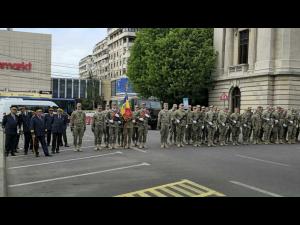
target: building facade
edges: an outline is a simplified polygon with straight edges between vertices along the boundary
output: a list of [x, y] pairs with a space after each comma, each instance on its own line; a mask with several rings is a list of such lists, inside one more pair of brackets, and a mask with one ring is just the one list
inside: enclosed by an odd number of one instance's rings
[[[260, 105], [264, 107], [268, 105], [277, 106], [288, 108], [294, 107], [299, 109], [300, 105], [300, 28], [214, 28], [214, 47], [218, 54], [216, 70], [213, 75], [214, 77], [214, 84], [209, 93], [209, 104], [215, 105], [221, 107], [228, 106], [231, 111], [237, 106], [243, 111], [248, 107], [256, 107]], [[228, 95], [228, 100], [224, 101], [219, 99], [222, 94]]]
[[90, 74], [91, 69], [92, 71], [93, 65], [93, 56], [91, 55], [89, 55], [85, 57], [80, 60], [79, 65], [79, 74], [81, 79], [85, 79], [89, 78]]
[[109, 52], [107, 42], [107, 38], [105, 38], [105, 39], [96, 44], [93, 50], [93, 75], [99, 79], [104, 80], [109, 78]]
[[51, 92], [51, 48], [52, 36], [49, 34], [45, 34], [22, 32], [15, 31], [11, 30], [0, 30], [0, 91], [5, 92], [32, 92], [36, 93], [43, 92]]

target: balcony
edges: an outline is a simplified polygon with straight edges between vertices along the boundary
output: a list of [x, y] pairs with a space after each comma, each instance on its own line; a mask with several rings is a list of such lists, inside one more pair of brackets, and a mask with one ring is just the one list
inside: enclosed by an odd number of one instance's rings
[[237, 76], [241, 76], [247, 74], [248, 68], [249, 65], [247, 64], [238, 64], [240, 65], [229, 66], [229, 67], [228, 71], [229, 75]]

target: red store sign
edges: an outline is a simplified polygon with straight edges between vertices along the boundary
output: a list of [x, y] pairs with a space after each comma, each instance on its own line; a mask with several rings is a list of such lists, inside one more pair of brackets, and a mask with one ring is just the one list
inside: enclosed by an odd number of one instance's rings
[[18, 70], [27, 71], [31, 71], [32, 67], [32, 66], [31, 62], [27, 63], [21, 62], [23, 63], [17, 63], [5, 62], [1, 62], [0, 60], [0, 69], [7, 69]]

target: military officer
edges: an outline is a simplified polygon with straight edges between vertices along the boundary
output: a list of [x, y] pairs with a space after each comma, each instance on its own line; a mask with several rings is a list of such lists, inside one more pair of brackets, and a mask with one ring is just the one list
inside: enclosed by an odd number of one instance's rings
[[131, 142], [133, 134], [133, 118], [134, 120], [133, 113], [131, 112], [127, 114], [125, 114], [122, 116], [123, 122], [123, 147], [126, 149], [130, 149], [131, 147]]
[[116, 147], [116, 143], [118, 132], [119, 124], [121, 123], [120, 118], [120, 113], [117, 108], [117, 104], [116, 103], [112, 103], [112, 108], [106, 115], [106, 120], [108, 120], [109, 124], [109, 149], [115, 149]]
[[11, 112], [3, 117], [2, 123], [2, 127], [5, 131], [5, 155], [8, 156], [10, 152], [11, 156], [15, 156], [15, 150], [17, 137], [18, 131], [19, 130], [21, 129], [21, 122], [16, 115], [17, 111], [17, 108], [15, 107], [11, 107], [10, 110]]
[[161, 137], [161, 148], [168, 148], [168, 142], [167, 144], [168, 138], [168, 136], [171, 123], [171, 113], [168, 109], [168, 103], [164, 103], [163, 108], [159, 113], [158, 115], [158, 119], [157, 126], [160, 131]]
[[232, 139], [233, 145], [239, 145], [240, 126], [241, 121], [241, 117], [239, 112], [239, 108], [235, 108], [234, 111], [235, 112], [230, 115], [231, 126], [232, 134]]
[[[49, 153], [47, 145], [45, 139], [45, 135], [47, 131], [45, 119], [42, 115], [42, 109], [38, 109], [35, 116], [31, 118], [30, 128], [33, 140], [37, 140], [37, 143], [40, 142], [44, 153], [46, 157], [51, 156]], [[38, 148], [35, 147], [35, 153], [36, 157], [39, 157], [39, 153]], [[34, 142], [35, 144], [35, 141]]]
[[176, 144], [176, 122], [174, 118], [174, 114], [177, 109], [178, 105], [177, 107], [177, 104], [173, 104], [173, 106], [171, 110], [170, 109], [171, 117], [171, 124], [170, 128], [169, 143], [171, 144], [173, 144], [171, 143]]
[[272, 128], [273, 130], [274, 122], [272, 116], [272, 108], [270, 105], [268, 108], [267, 106], [267, 111], [263, 113], [262, 117], [264, 122], [263, 125], [264, 135], [264, 143], [266, 144], [270, 144], [270, 139]]
[[192, 123], [193, 125], [192, 118], [193, 114], [192, 107], [191, 105], [188, 106], [187, 115], [187, 126], [185, 130], [185, 140], [186, 144], [190, 145], [192, 141]]
[[105, 116], [102, 111], [102, 106], [98, 105], [97, 110], [97, 111], [93, 116], [92, 124], [91, 127], [92, 131], [94, 134], [95, 142], [95, 146], [94, 150], [96, 151], [101, 150], [101, 146], [103, 134], [105, 121]]
[[59, 153], [59, 149], [62, 137], [63, 129], [66, 123], [66, 121], [62, 113], [63, 113], [63, 111], [60, 107], [57, 111], [57, 114], [53, 115], [52, 125], [51, 129], [52, 133], [52, 154]]
[[30, 123], [32, 115], [32, 112], [29, 112], [26, 107], [23, 107], [21, 110], [21, 116], [20, 116], [23, 129], [24, 137], [24, 154], [27, 155], [28, 153], [29, 148], [31, 140]]
[[296, 125], [297, 127], [296, 120], [296, 113], [294, 108], [293, 108], [288, 112], [287, 117], [288, 129], [287, 133], [288, 139], [288, 144], [295, 144], [295, 140], [294, 139], [296, 131]]
[[280, 144], [284, 144], [287, 143], [287, 138], [286, 140], [287, 134], [287, 129], [288, 125], [286, 124], [288, 124], [287, 119], [287, 110], [285, 109], [281, 109], [280, 118]]
[[207, 140], [207, 128], [205, 122], [206, 111], [206, 107], [204, 106], [202, 106], [201, 109], [201, 111], [199, 119], [198, 118], [200, 133], [200, 145], [205, 143]]
[[[83, 150], [81, 150], [82, 140], [83, 136], [86, 129], [86, 115], [82, 110], [82, 108], [81, 103], [77, 103], [77, 110], [76, 110], [73, 112], [72, 112], [70, 120], [70, 126], [72, 133], [73, 131], [74, 143], [74, 151], [78, 151], [79, 152]], [[77, 141], [78, 139], [78, 143]]]
[[110, 147], [109, 146], [109, 122], [106, 118], [107, 113], [110, 111], [110, 106], [108, 105], [106, 105], [106, 107], [104, 111], [103, 112], [105, 118], [104, 129], [104, 143], [106, 148]]
[[214, 137], [215, 127], [216, 126], [215, 119], [215, 115], [214, 111], [213, 106], [210, 106], [208, 111], [205, 116], [205, 119], [207, 131], [207, 137], [208, 147], [215, 146], [216, 146], [213, 141]]
[[54, 116], [53, 111], [54, 111], [52, 107], [50, 107], [48, 111], [48, 114], [45, 115], [45, 120], [47, 132], [47, 146], [50, 146], [51, 141], [52, 129], [52, 125]]
[[201, 136], [202, 130], [200, 125], [200, 121], [199, 121], [201, 114], [201, 109], [200, 105], [198, 105], [193, 107], [192, 122], [192, 136], [193, 146], [196, 147], [200, 146], [201, 144]]
[[[62, 138], [60, 144], [61, 148], [63, 146], [67, 147], [71, 147], [68, 144], [68, 142], [66, 132], [69, 121], [69, 115], [67, 113], [66, 114], [62, 108], [63, 112], [62, 110], [62, 117], [63, 117], [65, 121], [63, 127], [62, 134]], [[64, 140], [64, 145], [63, 143]]]
[[183, 147], [183, 140], [185, 132], [185, 131], [187, 124], [187, 113], [184, 109], [184, 105], [182, 102], [179, 106], [179, 109], [175, 111], [174, 116], [174, 118], [176, 123], [176, 127], [177, 143], [177, 147]]
[[[118, 122], [119, 127], [118, 128], [118, 132], [117, 137], [118, 147], [124, 147], [124, 120], [122, 116], [120, 118], [120, 122]], [[118, 111], [120, 111], [119, 108]]]
[[132, 119], [133, 125], [133, 133], [132, 140], [135, 147], [139, 146], [138, 145], [138, 121], [136, 120], [139, 109], [139, 106], [137, 105], [135, 105], [135, 109], [133, 113], [133, 121]]
[[279, 144], [280, 136], [279, 132], [280, 130], [280, 107], [278, 106], [275, 111], [274, 109], [271, 115], [272, 118], [274, 122], [273, 124], [273, 128], [271, 134], [271, 142], [277, 144]]
[[228, 117], [229, 117], [228, 112], [228, 108], [224, 108], [222, 112], [221, 110], [218, 115], [218, 123], [220, 139], [220, 146], [228, 145], [225, 142], [226, 134], [229, 126], [229, 122]]
[[261, 144], [261, 140], [260, 135], [262, 127], [263, 122], [262, 117], [262, 107], [260, 106], [258, 106], [255, 113], [253, 115], [251, 120], [253, 129], [253, 144]]
[[148, 126], [148, 121], [150, 117], [150, 113], [149, 112], [146, 108], [146, 103], [143, 102], [141, 108], [138, 112], [137, 114], [137, 118], [139, 129], [138, 127], [139, 139], [139, 148], [145, 148], [145, 144], [147, 140]]
[[242, 126], [242, 130], [243, 144], [250, 144], [250, 139], [252, 127], [252, 114], [251, 107], [248, 107], [246, 111], [242, 114], [241, 119]]

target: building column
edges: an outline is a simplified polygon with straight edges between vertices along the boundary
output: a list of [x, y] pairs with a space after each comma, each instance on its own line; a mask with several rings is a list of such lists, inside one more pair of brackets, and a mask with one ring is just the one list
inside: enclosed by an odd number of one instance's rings
[[274, 28], [257, 28], [257, 50], [258, 48], [257, 54], [255, 66], [255, 72], [259, 73], [268, 74], [273, 72], [274, 58], [274, 39], [275, 41], [274, 32]]
[[250, 29], [249, 30], [249, 46], [248, 61], [248, 65], [249, 65], [248, 69], [249, 71], [253, 71], [254, 69], [254, 65], [256, 61], [256, 60], [257, 42], [256, 43], [257, 39], [256, 37], [257, 32], [257, 28], [252, 28]]
[[224, 63], [224, 73], [227, 74], [228, 74], [229, 65], [230, 67], [233, 63], [233, 44], [234, 39], [233, 34], [234, 36], [233, 29], [234, 28], [226, 28], [225, 45], [225, 51], [224, 58], [225, 56]]

